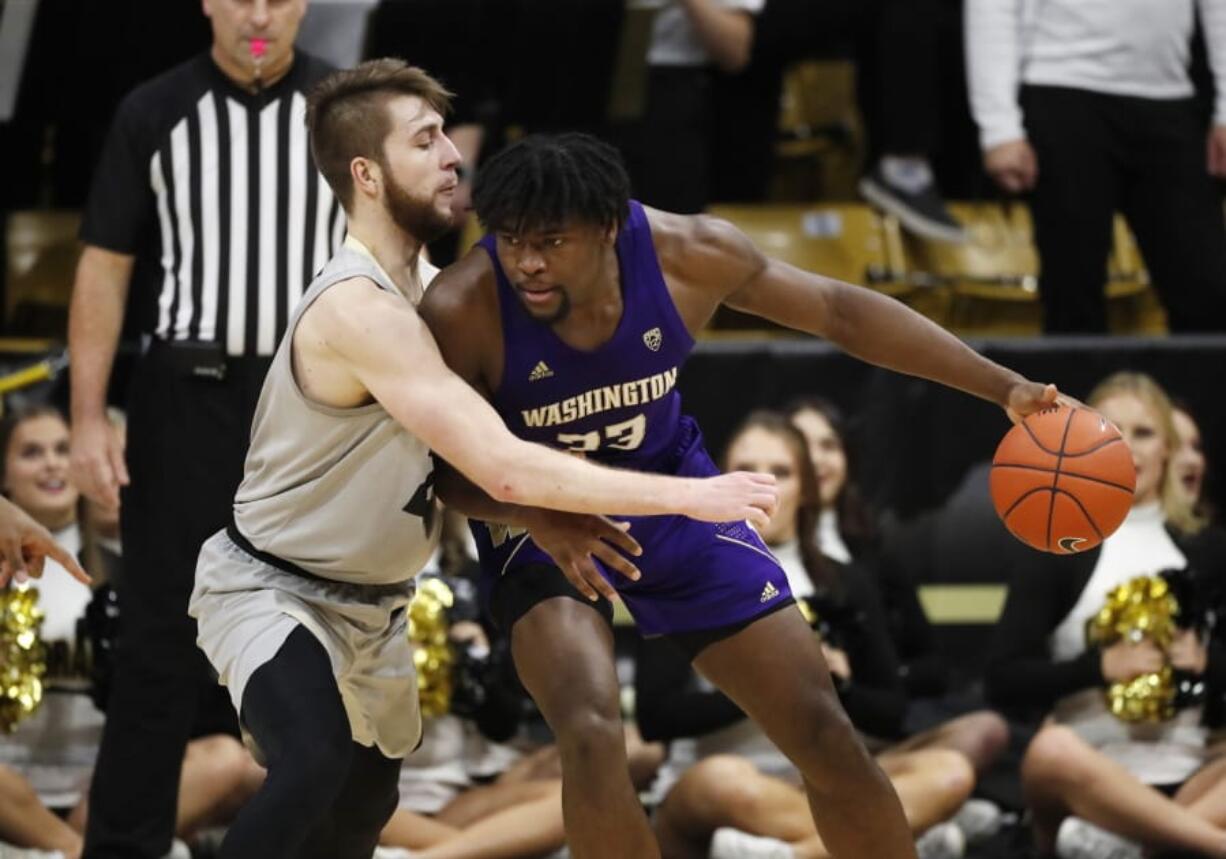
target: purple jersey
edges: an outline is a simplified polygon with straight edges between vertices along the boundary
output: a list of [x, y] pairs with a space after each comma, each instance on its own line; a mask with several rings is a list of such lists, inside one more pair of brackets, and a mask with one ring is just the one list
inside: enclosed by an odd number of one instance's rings
[[511, 431], [520, 437], [559, 448], [576, 451], [603, 462], [653, 471], [662, 466], [661, 457], [675, 447], [681, 424], [680, 396], [675, 387], [679, 369], [695, 344], [673, 304], [655, 254], [649, 225], [641, 205], [631, 202], [629, 217], [616, 242], [623, 297], [623, 315], [612, 338], [596, 350], [582, 351], [565, 344], [550, 327], [529, 315], [498, 263], [493, 235], [480, 242], [492, 258], [497, 276], [504, 342], [504, 369], [501, 383], [492, 401]]
[[[701, 433], [692, 419], [682, 414], [676, 377], [694, 342], [674, 305], [659, 266], [647, 217], [641, 205], [631, 200], [629, 215], [616, 240], [624, 313], [611, 340], [591, 352], [574, 349], [560, 339], [549, 325], [531, 317], [499, 264], [493, 235], [480, 240], [490, 257], [497, 278], [504, 344], [504, 376], [491, 401], [511, 431], [521, 438], [576, 452], [610, 465], [684, 476], [704, 477], [719, 473], [703, 446]], [[631, 517], [631, 531], [645, 551], [636, 562], [644, 574], [638, 583], [605, 571], [645, 634], [683, 632], [735, 624], [769, 610], [790, 595], [785, 575], [753, 530], [743, 523], [709, 524], [677, 516]], [[473, 521], [487, 592], [499, 578], [521, 565], [553, 562], [521, 531]]]

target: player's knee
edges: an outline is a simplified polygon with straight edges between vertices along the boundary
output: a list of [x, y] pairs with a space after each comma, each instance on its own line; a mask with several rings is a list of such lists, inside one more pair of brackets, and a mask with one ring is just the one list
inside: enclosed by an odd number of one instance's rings
[[586, 762], [597, 763], [608, 758], [608, 754], [616, 754], [624, 750], [624, 731], [620, 717], [615, 711], [606, 711], [597, 707], [578, 706], [571, 709], [554, 720], [551, 726], [556, 736], [560, 752], [564, 758], [579, 763]]
[[1083, 776], [1086, 747], [1073, 731], [1063, 726], [1053, 725], [1040, 730], [1028, 747], [1022, 762], [1021, 772], [1023, 783], [1032, 788], [1063, 785], [1076, 786]]
[[352, 761], [351, 739], [346, 735], [340, 739], [334, 738], [313, 743], [295, 743], [293, 749], [285, 756], [284, 761], [294, 778], [301, 779], [318, 786], [329, 785], [335, 790], [343, 784], [348, 776]]

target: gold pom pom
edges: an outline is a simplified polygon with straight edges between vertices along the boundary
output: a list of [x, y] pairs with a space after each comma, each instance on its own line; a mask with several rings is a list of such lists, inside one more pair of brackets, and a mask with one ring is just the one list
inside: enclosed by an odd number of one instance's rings
[[416, 594], [408, 609], [408, 637], [414, 649], [414, 660], [418, 678], [419, 699], [422, 715], [429, 717], [439, 716], [449, 712], [452, 692], [452, 676], [453, 656], [448, 639], [449, 625], [448, 610], [455, 604], [452, 590], [441, 580], [433, 577], [419, 580]]
[[[1121, 640], [1137, 643], [1147, 639], [1163, 650], [1171, 643], [1177, 630], [1176, 620], [1179, 615], [1179, 606], [1166, 579], [1158, 576], [1140, 576], [1108, 592], [1103, 608], [1087, 622], [1087, 639], [1092, 645], [1109, 646]], [[1117, 718], [1127, 722], [1160, 722], [1174, 717], [1176, 692], [1173, 672], [1169, 665], [1157, 672], [1139, 676], [1127, 682], [1111, 684], [1106, 693], [1108, 707]]]
[[0, 731], [11, 733], [20, 721], [33, 713], [41, 704], [43, 692], [42, 679], [46, 672], [46, 650], [39, 635], [44, 614], [37, 604], [39, 591], [30, 586], [15, 586], [8, 590], [0, 592]]

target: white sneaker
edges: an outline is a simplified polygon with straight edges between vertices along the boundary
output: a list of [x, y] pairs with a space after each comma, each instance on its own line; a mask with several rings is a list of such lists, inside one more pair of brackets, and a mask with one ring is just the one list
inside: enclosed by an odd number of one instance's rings
[[372, 859], [411, 859], [415, 854], [405, 848], [385, 846], [379, 846], [375, 848]]
[[709, 855], [710, 859], [795, 859], [795, 853], [788, 843], [778, 839], [754, 835], [729, 827], [720, 827], [713, 834]]
[[919, 859], [960, 859], [965, 855], [966, 840], [962, 830], [952, 822], [944, 822], [936, 825], [927, 830], [916, 842], [916, 849]]
[[61, 851], [46, 851], [34, 848], [23, 848], [0, 842], [0, 859], [66, 859]]
[[992, 837], [998, 833], [1002, 827], [1004, 814], [997, 804], [989, 800], [976, 798], [966, 801], [952, 819], [964, 835], [967, 844], [975, 844]]
[[183, 841], [174, 838], [170, 851], [162, 859], [192, 859], [192, 855], [188, 846]]
[[1079, 818], [1069, 816], [1062, 823], [1058, 831], [1056, 842], [1056, 854], [1063, 859], [1142, 859], [1143, 854], [1140, 846], [1115, 834]]

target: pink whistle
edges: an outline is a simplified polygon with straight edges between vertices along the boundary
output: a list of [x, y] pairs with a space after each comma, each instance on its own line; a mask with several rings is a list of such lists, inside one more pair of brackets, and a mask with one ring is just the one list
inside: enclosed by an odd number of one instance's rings
[[266, 51], [267, 47], [267, 40], [260, 38], [253, 38], [250, 42], [250, 49], [253, 59], [258, 60], [262, 58]]

